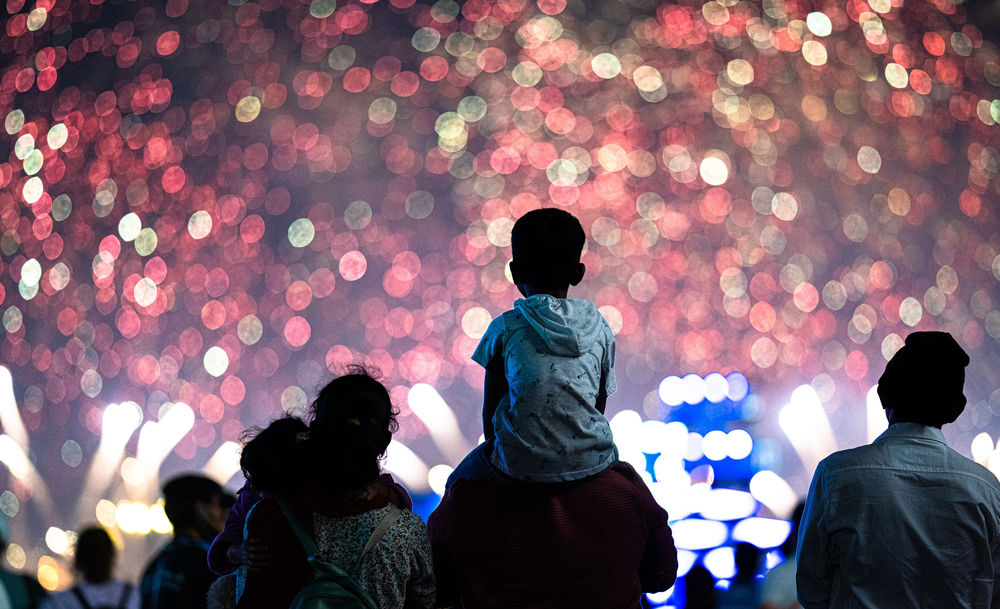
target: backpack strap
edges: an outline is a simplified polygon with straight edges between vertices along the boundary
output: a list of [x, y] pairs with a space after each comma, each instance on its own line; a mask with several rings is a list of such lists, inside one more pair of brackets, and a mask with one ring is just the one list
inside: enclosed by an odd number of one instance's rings
[[[377, 544], [400, 516], [402, 509], [394, 504], [390, 504], [389, 509], [369, 537], [350, 574], [352, 578], [356, 576], [363, 558], [368, 551]], [[279, 500], [278, 505], [297, 537], [308, 557], [316, 556], [318, 550], [314, 541], [303, 528], [288, 506]]]
[[131, 595], [132, 589], [132, 585], [128, 583], [125, 583], [122, 592], [117, 609], [126, 609], [127, 601]]
[[71, 590], [77, 599], [83, 609], [92, 609], [92, 607], [86, 599], [83, 594], [81, 589], [77, 585]]
[[380, 540], [396, 521], [400, 515], [402, 511], [400, 507], [390, 503], [389, 509], [377, 526], [367, 541], [351, 572], [351, 577], [355, 579], [359, 571], [362, 559]]
[[306, 553], [307, 557], [311, 557], [317, 554], [317, 548], [315, 542], [308, 534], [288, 506], [283, 502], [279, 500], [278, 505]]

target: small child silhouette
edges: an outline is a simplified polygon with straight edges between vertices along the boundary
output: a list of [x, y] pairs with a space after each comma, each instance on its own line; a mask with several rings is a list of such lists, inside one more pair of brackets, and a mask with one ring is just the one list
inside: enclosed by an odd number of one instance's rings
[[513, 281], [524, 298], [514, 302], [514, 307], [493, 320], [471, 358], [485, 368], [483, 425], [486, 441], [468, 455], [449, 478], [449, 486], [461, 479], [521, 480], [531, 482], [554, 482], [576, 480], [593, 476], [617, 462], [617, 453], [604, 411], [607, 397], [616, 390], [613, 370], [615, 350], [614, 334], [591, 300], [567, 298], [568, 288], [581, 282], [586, 270], [580, 259], [586, 236], [578, 220], [566, 211], [549, 207], [525, 213], [514, 225], [511, 237], [513, 259], [510, 265]]

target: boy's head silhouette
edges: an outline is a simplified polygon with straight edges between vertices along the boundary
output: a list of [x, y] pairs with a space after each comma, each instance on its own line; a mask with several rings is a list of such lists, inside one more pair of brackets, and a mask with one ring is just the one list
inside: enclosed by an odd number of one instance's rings
[[963, 388], [965, 377], [965, 368], [970, 362], [969, 357], [950, 334], [945, 332], [926, 331], [912, 333], [908, 335], [902, 348], [891, 358], [878, 382], [877, 392], [891, 422], [912, 422], [937, 427], [953, 422], [962, 412], [966, 404]]
[[569, 286], [578, 284], [583, 278], [585, 267], [580, 260], [586, 237], [580, 222], [572, 215], [564, 210], [553, 208], [544, 208], [528, 212], [519, 218], [512, 229], [511, 240], [512, 253], [511, 270], [514, 282], [525, 296], [540, 293], [565, 292]]

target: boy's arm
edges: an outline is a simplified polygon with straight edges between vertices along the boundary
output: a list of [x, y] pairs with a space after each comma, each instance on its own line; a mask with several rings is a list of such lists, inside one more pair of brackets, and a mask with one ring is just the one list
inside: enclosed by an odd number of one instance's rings
[[596, 400], [595, 406], [600, 413], [603, 414], [605, 413], [607, 397], [603, 395], [599, 395]]
[[491, 322], [472, 356], [472, 360], [485, 368], [484, 393], [482, 420], [484, 437], [488, 442], [494, 438], [493, 416], [502, 398], [508, 391], [503, 354], [503, 338], [505, 334], [505, 328], [503, 314]]
[[605, 414], [607, 398], [607, 394], [605, 389], [607, 380], [606, 373], [602, 368], [601, 379], [598, 394], [595, 401], [595, 407], [601, 414]]
[[501, 368], [499, 372], [491, 370], [492, 366], [486, 368], [484, 384], [484, 398], [482, 418], [483, 418], [483, 432], [486, 440], [490, 440], [494, 437], [493, 416], [503, 396], [507, 394], [509, 390], [508, 384], [505, 376]]
[[601, 375], [595, 407], [601, 414], [605, 414], [607, 397], [617, 389], [614, 374], [614, 363], [616, 346], [612, 332], [605, 322], [606, 334], [606, 343], [601, 363]]

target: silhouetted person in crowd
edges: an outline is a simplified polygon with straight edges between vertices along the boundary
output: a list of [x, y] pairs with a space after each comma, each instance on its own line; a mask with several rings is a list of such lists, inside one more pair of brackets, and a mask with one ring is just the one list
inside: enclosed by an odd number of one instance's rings
[[[312, 533], [319, 556], [326, 562], [338, 565], [349, 573], [356, 571], [355, 580], [371, 597], [380, 609], [433, 609], [435, 600], [435, 584], [427, 527], [420, 517], [398, 503], [410, 504], [408, 496], [403, 502], [397, 495], [405, 492], [382, 473], [380, 464], [397, 428], [396, 411], [385, 387], [376, 377], [378, 371], [353, 364], [346, 373], [328, 383], [313, 402], [307, 442], [310, 480], [307, 502], [312, 511]], [[386, 534], [365, 553], [361, 552], [370, 537], [383, 524], [389, 524]]]
[[749, 542], [741, 542], [736, 545], [735, 554], [736, 575], [732, 578], [729, 588], [719, 593], [717, 608], [722, 609], [757, 609], [760, 599], [760, 584], [756, 577], [760, 567], [761, 554], [758, 548]]
[[473, 450], [456, 468], [448, 480], [449, 487], [460, 479], [516, 480], [543, 483], [581, 480], [610, 468], [618, 459], [608, 419], [604, 415], [606, 400], [616, 389], [614, 373], [615, 340], [611, 329], [592, 301], [579, 298], [568, 298], [568, 289], [582, 281], [586, 268], [579, 260], [587, 238], [579, 221], [564, 209], [544, 208], [527, 212], [515, 222], [511, 235], [512, 260], [510, 265], [513, 281], [524, 298], [516, 300], [512, 309], [493, 319], [471, 358], [485, 369], [483, 413], [483, 428], [486, 441]]
[[147, 565], [141, 580], [142, 609], [200, 609], [206, 607], [206, 593], [216, 576], [207, 566], [207, 553], [211, 541], [222, 529], [226, 518], [225, 493], [218, 483], [204, 476], [191, 474], [170, 479], [163, 487], [164, 510], [174, 529], [174, 539]]
[[953, 609], [1000, 607], [1000, 482], [992, 472], [947, 447], [940, 427], [955, 420], [964, 409], [963, 385], [969, 358], [949, 333], [916, 331], [907, 337], [904, 346], [891, 358], [877, 386], [890, 427], [871, 444], [836, 453], [823, 460], [816, 470], [808, 496], [799, 535], [797, 586], [798, 599], [805, 609], [845, 608], [902, 609], [939, 607]]
[[119, 551], [105, 529], [95, 526], [81, 531], [75, 546], [73, 565], [78, 578], [77, 584], [71, 589], [51, 596], [42, 605], [42, 609], [98, 609], [103, 608], [126, 609], [140, 609], [140, 595], [136, 586], [114, 578], [113, 573]]
[[643, 480], [627, 462], [621, 462], [586, 480], [548, 484], [484, 480], [459, 480], [447, 491], [428, 521], [438, 586], [438, 605], [477, 609], [541, 607], [584, 609], [639, 609], [641, 593], [664, 591], [674, 584], [677, 568], [676, 552], [666, 513], [655, 501]]
[[804, 507], [804, 501], [796, 505], [791, 516], [791, 531], [780, 549], [784, 557], [784, 562], [769, 570], [764, 579], [760, 609], [798, 609], [800, 606], [797, 600], [795, 580], [796, 556], [799, 527]]
[[716, 609], [717, 591], [715, 587], [715, 579], [709, 570], [699, 564], [691, 567], [684, 578], [684, 609]]
[[567, 297], [569, 288], [581, 282], [586, 269], [579, 259], [587, 237], [579, 221], [563, 209], [545, 208], [528, 212], [516, 221], [511, 236], [513, 281], [524, 298], [515, 301], [514, 308], [494, 319], [471, 357], [485, 368], [483, 425], [486, 441], [471, 452], [450, 476], [444, 498], [428, 520], [441, 606], [455, 603], [465, 609], [509, 607], [639, 608], [641, 593], [667, 590], [676, 578], [676, 554], [665, 512], [658, 506], [642, 479], [627, 463], [620, 463], [604, 411], [607, 397], [614, 391], [614, 335], [592, 301]]
[[[39, 583], [36, 578], [30, 575], [9, 570], [5, 568], [0, 568], [0, 608], [21, 609], [36, 609], [46, 597], [46, 591]], [[0, 556], [5, 556], [8, 544], [5, 530], [0, 532]]]
[[[228, 514], [223, 531], [212, 542], [208, 555], [208, 565], [218, 575], [231, 574], [241, 567], [246, 567], [253, 559], [248, 553], [248, 548], [254, 545], [244, 543], [244, 530], [249, 512], [264, 496], [259, 488], [260, 482], [256, 484], [251, 481], [251, 471], [258, 470], [256, 477], [266, 485], [275, 479], [282, 485], [302, 482], [302, 477], [312, 465], [298, 463], [296, 471], [281, 471], [285, 467], [292, 467], [287, 459], [293, 458], [284, 452], [288, 447], [278, 440], [299, 421], [293, 417], [286, 417], [273, 422], [266, 430], [252, 428], [244, 432], [244, 447], [241, 454], [241, 467], [246, 480]], [[386, 497], [392, 503], [407, 510], [412, 510], [412, 501], [405, 489], [392, 478], [391, 474], [383, 473], [365, 489], [369, 497]], [[303, 442], [307, 435], [307, 428], [296, 433], [296, 442]], [[274, 451], [279, 451], [278, 457], [286, 461], [278, 461], [273, 458]], [[363, 366], [356, 366], [350, 370], [365, 370]], [[259, 549], [262, 555], [266, 553], [266, 549], [261, 545]]]
[[307, 456], [305, 438], [308, 426], [298, 418], [286, 417], [273, 422], [248, 440], [243, 448], [240, 464], [247, 481], [261, 498], [248, 512], [246, 525], [248, 550], [254, 554], [261, 552], [267, 559], [263, 561], [249, 560], [239, 571], [238, 608], [253, 608], [288, 607], [301, 587], [314, 577], [306, 554], [282, 512], [281, 504], [293, 511], [308, 533], [312, 534], [312, 515], [300, 495], [308, 480]]

